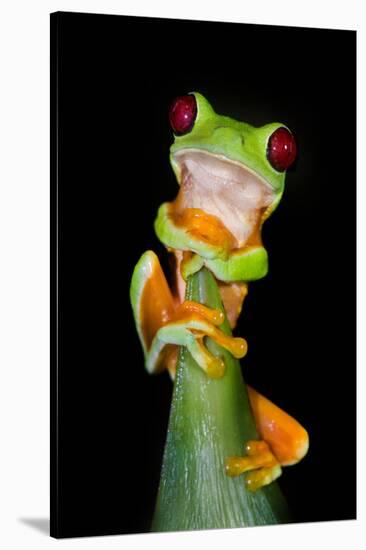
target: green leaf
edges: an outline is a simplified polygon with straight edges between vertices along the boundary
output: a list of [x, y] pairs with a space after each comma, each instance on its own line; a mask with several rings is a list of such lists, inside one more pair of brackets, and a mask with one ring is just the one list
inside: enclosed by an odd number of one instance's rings
[[[209, 379], [196, 363], [186, 349], [180, 348], [158, 496], [151, 531], [172, 531], [217, 528], [229, 528], [290, 522], [287, 506], [278, 486], [275, 482], [253, 493], [246, 490], [243, 476], [231, 478], [225, 474], [225, 458], [234, 455], [244, 455], [244, 444], [250, 439], [258, 439], [245, 385], [238, 360], [211, 340], [206, 339], [209, 350], [224, 359], [226, 368], [223, 378], [217, 380]], [[207, 269], [203, 268], [189, 278], [186, 291], [186, 299], [200, 302], [210, 307], [223, 310], [219, 292], [215, 279]], [[225, 333], [231, 334], [227, 319], [222, 328]]]

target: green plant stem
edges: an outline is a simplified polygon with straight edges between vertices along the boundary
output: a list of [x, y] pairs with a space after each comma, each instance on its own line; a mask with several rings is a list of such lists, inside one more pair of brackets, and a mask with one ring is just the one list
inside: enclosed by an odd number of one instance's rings
[[[229, 528], [289, 522], [288, 508], [276, 482], [253, 493], [246, 490], [243, 476], [231, 478], [226, 475], [224, 465], [226, 457], [235, 455], [243, 456], [246, 441], [258, 438], [249, 402], [246, 388], [241, 372], [239, 361], [208, 338], [207, 347], [225, 360], [226, 370], [223, 378], [218, 380], [209, 379], [199, 367], [185, 348], [180, 348], [159, 489], [151, 531], [172, 531], [217, 528]], [[210, 307], [223, 310], [219, 292], [215, 279], [207, 269], [203, 268], [189, 278], [186, 291], [186, 299], [200, 302]], [[222, 328], [225, 333], [232, 334], [226, 319]]]

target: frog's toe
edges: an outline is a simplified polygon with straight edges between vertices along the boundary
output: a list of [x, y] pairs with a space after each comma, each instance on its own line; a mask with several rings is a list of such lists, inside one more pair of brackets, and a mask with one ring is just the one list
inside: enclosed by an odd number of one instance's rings
[[224, 362], [221, 358], [217, 357], [210, 353], [204, 344], [203, 340], [204, 336], [202, 333], [202, 335], [192, 334], [191, 341], [187, 347], [193, 357], [197, 363], [207, 375], [211, 378], [221, 378], [224, 374], [225, 370], [225, 366]]
[[225, 464], [225, 468], [227, 476], [234, 477], [249, 472], [246, 476], [245, 484], [250, 491], [255, 491], [261, 487], [270, 483], [279, 477], [282, 471], [279, 463], [266, 442], [262, 441], [249, 441], [246, 446], [246, 456], [241, 457], [237, 456], [227, 457]]
[[208, 321], [202, 318], [198, 319], [193, 316], [186, 323], [186, 328], [189, 334], [187, 347], [195, 360], [208, 376], [212, 378], [221, 378], [225, 371], [225, 366], [224, 361], [220, 358], [215, 356], [209, 352], [204, 343], [204, 337], [208, 336], [219, 345], [231, 353], [234, 357], [239, 358], [243, 357], [247, 351], [247, 342], [242, 338], [233, 337], [225, 334], [215, 326], [218, 322], [214, 323], [212, 320]]
[[257, 470], [251, 472], [247, 474], [245, 482], [248, 489], [253, 492], [264, 486], [269, 484], [276, 480], [281, 475], [282, 471], [281, 467], [278, 463], [277, 465], [270, 467], [263, 467]]
[[209, 337], [237, 358], [243, 357], [247, 351], [247, 344], [245, 339], [229, 336], [217, 327], [224, 322], [224, 314], [219, 310], [212, 309], [195, 302], [186, 301], [176, 311], [171, 321], [159, 329], [153, 341], [147, 360], [147, 367], [150, 372], [160, 363], [164, 348], [168, 344], [187, 347], [194, 359], [206, 374], [212, 378], [221, 378], [226, 370], [222, 359], [211, 354], [205, 345], [204, 338]]

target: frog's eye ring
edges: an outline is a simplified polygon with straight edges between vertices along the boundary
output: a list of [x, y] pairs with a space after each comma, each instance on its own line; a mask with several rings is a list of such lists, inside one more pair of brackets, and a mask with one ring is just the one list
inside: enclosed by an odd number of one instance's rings
[[273, 168], [279, 172], [282, 172], [288, 169], [295, 159], [297, 154], [297, 146], [294, 137], [289, 130], [283, 127], [280, 127], [272, 133], [269, 139], [267, 149], [267, 158]]
[[186, 95], [177, 97], [172, 103], [169, 110], [169, 118], [170, 124], [175, 134], [182, 135], [190, 132], [194, 124], [197, 114], [197, 104], [194, 94]]

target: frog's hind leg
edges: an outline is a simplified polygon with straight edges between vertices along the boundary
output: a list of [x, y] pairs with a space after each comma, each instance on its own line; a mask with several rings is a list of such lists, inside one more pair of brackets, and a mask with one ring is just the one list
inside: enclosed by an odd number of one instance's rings
[[307, 431], [302, 427], [300, 423], [268, 399], [252, 388], [248, 386], [248, 393], [257, 428], [262, 439], [268, 443], [272, 451], [282, 466], [287, 466], [295, 464], [301, 460], [307, 453], [309, 446], [309, 439]]
[[226, 459], [226, 473], [230, 476], [236, 476], [248, 472], [246, 476], [246, 486], [253, 491], [272, 482], [281, 475], [282, 466], [288, 466], [299, 462], [307, 452], [309, 444], [308, 435], [306, 431], [297, 421], [248, 385], [248, 393], [255, 421], [259, 434], [262, 439], [261, 441], [249, 441], [246, 445], [246, 456], [238, 457], [230, 457]]
[[157, 257], [152, 251], [148, 251], [141, 258], [135, 268], [131, 284], [131, 301], [137, 328], [144, 351], [147, 370], [151, 373], [159, 372], [166, 366], [172, 371], [176, 345], [186, 346], [200, 367], [211, 377], [218, 378], [223, 375], [224, 367], [222, 360], [213, 356], [204, 345], [204, 337], [209, 336], [220, 345], [231, 352], [235, 357], [243, 357], [248, 349], [245, 340], [225, 335], [222, 331], [217, 328], [224, 320], [222, 311], [214, 310], [196, 302], [188, 301], [179, 304], [172, 294]]
[[[130, 297], [137, 330], [143, 349], [146, 361], [153, 340], [158, 330], [172, 318], [177, 305], [176, 300], [171, 291], [157, 256], [153, 251], [147, 251], [141, 257], [135, 267], [132, 278], [130, 290]], [[154, 366], [153, 372], [159, 372], [163, 370], [164, 366], [164, 354], [160, 355], [159, 359]], [[167, 355], [172, 353], [172, 350], [167, 350]]]

